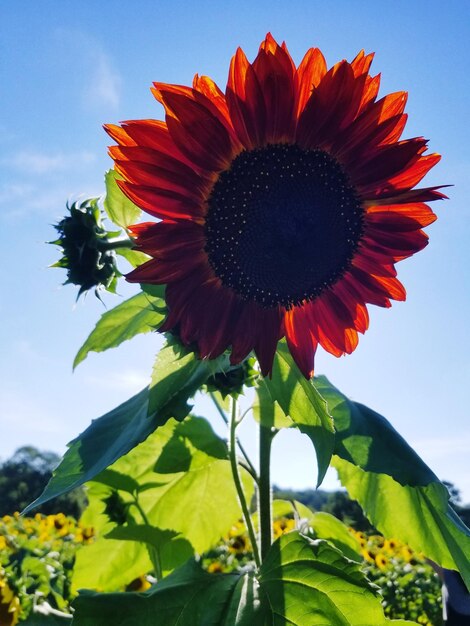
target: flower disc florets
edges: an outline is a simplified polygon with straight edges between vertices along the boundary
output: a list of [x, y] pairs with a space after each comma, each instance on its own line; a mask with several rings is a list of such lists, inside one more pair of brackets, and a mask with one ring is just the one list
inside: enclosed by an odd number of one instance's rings
[[249, 151], [244, 151], [234, 159], [229, 169], [220, 174], [209, 197], [205, 228], [207, 242], [205, 247], [213, 270], [225, 286], [233, 288], [245, 301], [252, 299], [266, 307], [282, 305], [288, 308], [313, 299], [342, 276], [349, 265], [358, 246], [363, 228], [363, 208], [339, 163], [326, 152], [319, 150], [303, 150], [296, 145], [276, 144]]

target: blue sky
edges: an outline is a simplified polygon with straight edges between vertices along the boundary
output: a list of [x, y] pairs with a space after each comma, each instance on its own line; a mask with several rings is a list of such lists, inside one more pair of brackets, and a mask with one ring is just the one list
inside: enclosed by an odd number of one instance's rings
[[[342, 58], [352, 59], [361, 48], [377, 53], [372, 69], [382, 73], [381, 95], [403, 89], [409, 91], [407, 137], [423, 135], [430, 139], [430, 148], [444, 157], [426, 179], [427, 185], [451, 183], [450, 200], [433, 205], [440, 219], [428, 229], [431, 244], [420, 254], [398, 265], [399, 277], [408, 289], [408, 302], [394, 304], [391, 310], [371, 309], [371, 326], [354, 354], [338, 360], [319, 350], [316, 371], [325, 374], [345, 393], [384, 414], [441, 478], [453, 481], [470, 502], [468, 392], [470, 380], [469, 353], [469, 250], [470, 126], [468, 119], [470, 76], [470, 3], [463, 0], [445, 4], [437, 0], [397, 2], [340, 1], [176, 2], [157, 1], [123, 2], [3, 0], [0, 12], [2, 24], [0, 72], [3, 90], [0, 121], [0, 229], [2, 244], [0, 314], [1, 318], [0, 401], [0, 458], [7, 458], [20, 445], [31, 443], [41, 448], [64, 452], [65, 444], [96, 418], [147, 384], [154, 355], [161, 342], [157, 335], [147, 335], [106, 354], [92, 355], [72, 374], [72, 359], [104, 308], [92, 295], [75, 305], [75, 288], [60, 286], [64, 274], [47, 267], [57, 259], [57, 251], [43, 242], [55, 238], [51, 225], [63, 216], [66, 200], [102, 194], [104, 173], [111, 165], [102, 123], [146, 117], [162, 118], [162, 110], [148, 91], [153, 80], [189, 84], [195, 72], [212, 76], [224, 88], [230, 57], [240, 44], [252, 59], [267, 30], [286, 42], [297, 63], [310, 46], [321, 47], [330, 65]], [[304, 488], [315, 486], [315, 464], [310, 442], [297, 433], [283, 432], [275, 444], [274, 481], [284, 486]], [[244, 441], [255, 457], [257, 436], [248, 422], [241, 427]], [[119, 292], [124, 297], [134, 293], [134, 288], [123, 284]], [[122, 301], [118, 298], [105, 297], [108, 308]], [[324, 486], [335, 487], [333, 475], [328, 477]]]

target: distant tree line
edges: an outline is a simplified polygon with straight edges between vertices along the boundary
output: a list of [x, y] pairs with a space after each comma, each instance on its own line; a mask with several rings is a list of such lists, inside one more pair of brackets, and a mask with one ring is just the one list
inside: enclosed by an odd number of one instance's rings
[[[0, 463], [0, 516], [21, 511], [41, 494], [60, 458], [55, 452], [41, 451], [32, 446], [25, 446], [18, 449], [10, 459]], [[274, 485], [273, 490], [274, 498], [298, 501], [314, 510], [329, 512], [346, 524], [364, 532], [375, 530], [364, 515], [361, 508], [356, 501], [350, 499], [346, 492], [341, 490], [332, 492], [312, 489], [304, 490], [283, 489]], [[87, 503], [84, 489], [80, 488], [58, 497], [37, 508], [38, 512], [45, 514], [55, 514], [61, 512], [79, 518]], [[470, 505], [462, 506], [459, 490], [451, 483], [445, 482], [450, 494], [453, 507], [466, 525], [470, 527]]]
[[[377, 532], [367, 519], [358, 503], [350, 498], [346, 491], [340, 490], [332, 492], [312, 489], [298, 491], [289, 489], [283, 489], [274, 485], [273, 490], [273, 494], [275, 498], [291, 500], [296, 500], [313, 509], [319, 511], [325, 511], [330, 513], [348, 525], [359, 531], [366, 532]], [[465, 524], [470, 528], [470, 504], [464, 505], [462, 503], [459, 489], [452, 483], [444, 481], [450, 495], [450, 500], [453, 508]]]
[[[32, 446], [25, 446], [18, 449], [10, 459], [0, 463], [0, 516], [12, 514], [16, 511], [21, 511], [41, 494], [60, 458], [56, 453], [48, 451], [41, 451]], [[86, 505], [86, 497], [84, 489], [77, 489], [69, 493], [58, 497], [38, 507], [36, 511], [47, 515], [62, 512], [78, 519]]]

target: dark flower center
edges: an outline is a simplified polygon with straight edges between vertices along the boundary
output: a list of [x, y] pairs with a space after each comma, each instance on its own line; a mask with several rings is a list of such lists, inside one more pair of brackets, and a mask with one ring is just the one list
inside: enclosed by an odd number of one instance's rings
[[313, 299], [343, 276], [356, 250], [363, 231], [363, 208], [355, 190], [351, 185], [341, 166], [332, 156], [321, 150], [304, 150], [295, 145], [276, 144], [250, 151], [244, 151], [233, 160], [230, 168], [220, 174], [209, 197], [206, 221], [206, 250], [211, 266], [224, 285], [232, 288], [245, 299], [253, 299], [267, 308], [280, 304], [288, 308]]

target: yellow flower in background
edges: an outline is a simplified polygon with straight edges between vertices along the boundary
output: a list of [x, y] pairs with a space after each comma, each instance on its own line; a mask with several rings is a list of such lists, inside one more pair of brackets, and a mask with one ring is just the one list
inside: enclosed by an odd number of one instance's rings
[[374, 557], [367, 549], [363, 548], [362, 550], [361, 548], [361, 555], [363, 556], [364, 560], [368, 562], [373, 563], [375, 562], [375, 558]]
[[362, 548], [366, 546], [367, 544], [367, 537], [360, 531], [356, 531], [350, 527], [349, 531], [358, 542]]
[[273, 526], [273, 530], [274, 538], [276, 539], [283, 534], [290, 531], [295, 529], [296, 525], [294, 519], [285, 518], [281, 518], [274, 521]]
[[151, 587], [151, 583], [147, 579], [145, 575], [141, 575], [135, 579], [127, 585], [125, 591], [130, 592], [143, 592], [147, 590]]
[[15, 595], [4, 579], [0, 577], [0, 626], [14, 626], [19, 622], [20, 605], [19, 600]]
[[228, 534], [228, 538], [234, 537], [238, 537], [240, 535], [245, 533], [246, 531], [244, 523], [241, 521], [237, 521], [231, 528]]
[[384, 554], [380, 553], [376, 555], [375, 559], [375, 563], [379, 569], [383, 570], [387, 568], [389, 562], [387, 558]]
[[400, 549], [403, 544], [402, 544], [399, 540], [391, 538], [393, 539], [387, 539], [384, 541], [383, 550], [389, 552], [390, 554], [394, 554], [395, 553]]
[[223, 573], [224, 569], [222, 565], [219, 561], [214, 561], [207, 566], [207, 571], [210, 573]]
[[412, 550], [407, 546], [403, 546], [401, 549], [400, 554], [403, 559], [408, 563], [412, 559], [414, 554]]
[[235, 554], [241, 554], [247, 552], [251, 550], [251, 545], [249, 540], [247, 536], [241, 533], [240, 535], [232, 538], [229, 543], [228, 546], [229, 551]]

